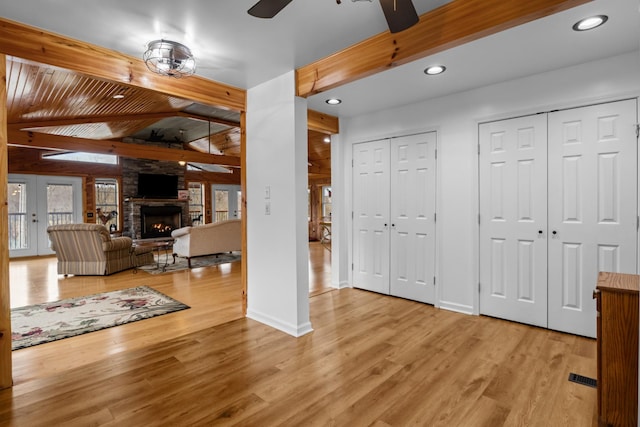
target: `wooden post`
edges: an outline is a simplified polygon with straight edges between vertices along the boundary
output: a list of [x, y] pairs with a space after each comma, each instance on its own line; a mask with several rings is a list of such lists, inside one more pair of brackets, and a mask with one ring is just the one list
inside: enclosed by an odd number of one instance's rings
[[246, 112], [242, 110], [240, 117], [241, 147], [241, 212], [242, 234], [242, 260], [241, 264], [242, 296], [242, 312], [246, 317], [247, 311], [247, 300], [248, 302], [247, 288], [248, 280], [247, 275], [248, 265], [247, 242], [247, 196], [246, 173]]
[[8, 244], [9, 240], [8, 227], [8, 151], [7, 128], [7, 98], [6, 85], [7, 81], [6, 68], [6, 56], [0, 53], [0, 389], [12, 387], [12, 363], [11, 330], [10, 295], [9, 272], [9, 251]]

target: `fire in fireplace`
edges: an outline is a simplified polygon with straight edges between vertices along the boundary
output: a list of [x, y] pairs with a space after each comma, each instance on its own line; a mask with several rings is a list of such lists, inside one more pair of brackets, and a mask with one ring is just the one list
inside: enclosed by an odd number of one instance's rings
[[181, 227], [181, 220], [182, 208], [179, 206], [140, 206], [141, 224], [141, 239], [151, 238], [170, 237], [173, 230]]

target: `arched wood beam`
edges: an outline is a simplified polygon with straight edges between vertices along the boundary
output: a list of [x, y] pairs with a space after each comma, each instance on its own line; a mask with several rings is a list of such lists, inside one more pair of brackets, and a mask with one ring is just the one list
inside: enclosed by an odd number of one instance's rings
[[298, 96], [307, 97], [388, 69], [395, 66], [404, 64], [481, 38], [591, 1], [591, 0], [455, 0], [420, 16], [419, 23], [402, 32], [392, 34], [386, 31], [296, 70]]

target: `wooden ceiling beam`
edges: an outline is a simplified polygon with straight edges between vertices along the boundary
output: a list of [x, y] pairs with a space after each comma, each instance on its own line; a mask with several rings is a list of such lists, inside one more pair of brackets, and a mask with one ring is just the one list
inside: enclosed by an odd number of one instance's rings
[[111, 50], [6, 19], [0, 17], [0, 53], [62, 68], [97, 78], [152, 90], [162, 93], [183, 98], [207, 105], [229, 110], [244, 111], [246, 107], [246, 91], [241, 89], [206, 79], [196, 75], [187, 78], [177, 79], [159, 75], [149, 71], [141, 59]]
[[392, 34], [386, 31], [347, 48], [296, 70], [298, 96], [307, 97], [368, 76], [481, 38], [591, 1], [586, 0], [455, 0], [420, 16], [419, 23], [402, 32]]
[[186, 112], [179, 112], [174, 115], [178, 116], [185, 117], [197, 120], [225, 125], [232, 127], [239, 127], [240, 125], [239, 121], [227, 120], [225, 119], [209, 117], [195, 114]]
[[[208, 117], [184, 112], [165, 112], [163, 113], [131, 114], [125, 115], [95, 116], [85, 116], [77, 118], [73, 118], [12, 123], [8, 124], [8, 129], [12, 131], [17, 131], [25, 129], [31, 129], [60, 126], [69, 126], [82, 124], [101, 123], [106, 123], [132, 121], [159, 120], [166, 118], [177, 117], [184, 117], [206, 122]], [[210, 118], [211, 123], [217, 123], [233, 127], [239, 127], [239, 122], [229, 120], [214, 118]]]
[[307, 121], [308, 129], [311, 130], [330, 135], [339, 133], [339, 120], [337, 117], [333, 116], [313, 110], [309, 109]]
[[128, 114], [126, 115], [97, 116], [86, 116], [75, 118], [60, 119], [20, 122], [18, 123], [9, 123], [7, 128], [11, 131], [17, 131], [25, 129], [31, 129], [62, 126], [69, 126], [82, 124], [103, 123], [129, 121], [160, 120], [166, 118], [175, 117], [179, 115], [174, 112], [167, 112], [165, 113]]
[[240, 161], [238, 157], [210, 154], [184, 150], [173, 149], [148, 145], [127, 143], [105, 140], [96, 140], [20, 131], [9, 132], [8, 144], [12, 146], [69, 151], [76, 151], [116, 155], [124, 157], [137, 158], [165, 161], [182, 161], [215, 164], [231, 167], [240, 167]]

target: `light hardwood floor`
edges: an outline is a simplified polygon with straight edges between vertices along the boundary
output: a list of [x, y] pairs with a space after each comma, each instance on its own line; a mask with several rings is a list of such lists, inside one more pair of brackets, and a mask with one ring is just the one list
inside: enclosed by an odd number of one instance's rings
[[486, 317], [470, 316], [437, 309], [431, 306], [354, 289], [326, 290], [319, 277], [330, 277], [326, 251], [317, 251], [310, 245], [310, 312], [314, 332], [297, 339], [241, 316], [240, 263], [160, 275], [124, 272], [106, 278], [55, 276], [55, 262], [45, 260], [11, 261], [12, 306], [145, 284], [190, 305], [192, 309], [14, 352], [14, 389], [0, 391], [0, 426], [94, 425], [117, 426], [193, 425], [296, 426], [300, 425], [379, 426], [595, 426], [596, 389], [567, 381], [570, 372], [596, 377], [595, 341]]

